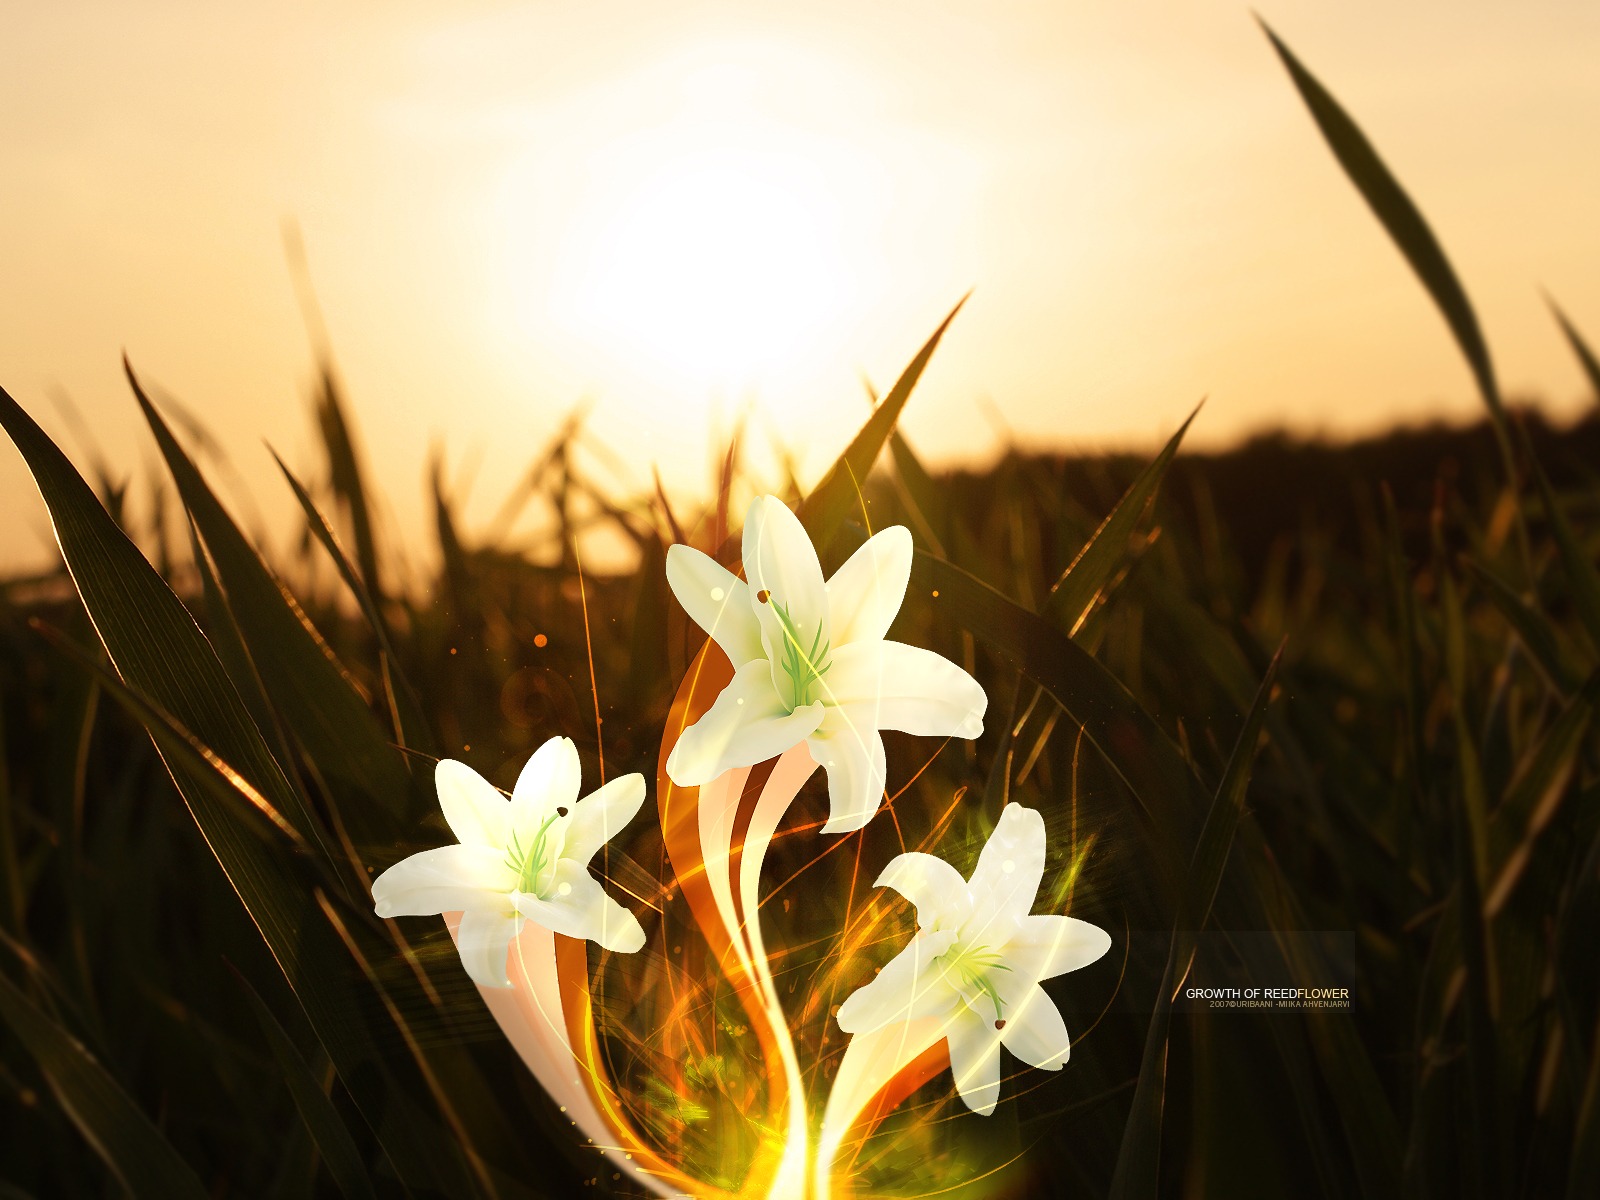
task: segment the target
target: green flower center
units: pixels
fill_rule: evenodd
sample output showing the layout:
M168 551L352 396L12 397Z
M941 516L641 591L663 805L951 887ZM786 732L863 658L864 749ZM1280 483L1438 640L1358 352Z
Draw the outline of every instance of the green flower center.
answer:
M552 863L554 856L551 851L549 831L560 814L553 810L543 821L533 837L530 846L524 850L514 830L505 860L506 864L518 877L517 887L519 891L534 895L539 895L538 883L541 875Z
M947 975L952 976L959 990L965 993L975 993L988 997L994 1006L997 1022L1003 1020L1003 1003L991 975L995 972L1011 970L1002 961L999 953L985 946L956 943L938 959Z
M783 634L782 658L779 665L789 682L792 699L790 711L816 702L818 685L830 665L829 653L831 644L822 637L821 622L808 647L786 605L774 603L773 610Z

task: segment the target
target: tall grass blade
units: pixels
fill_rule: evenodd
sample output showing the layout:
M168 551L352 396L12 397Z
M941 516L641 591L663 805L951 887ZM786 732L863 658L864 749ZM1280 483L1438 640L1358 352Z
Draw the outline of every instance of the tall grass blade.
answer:
M164 1200L206 1200L208 1193L193 1170L99 1062L76 1039L30 1001L10 980L0 975L0 1015L36 1061L62 1109L126 1191L137 1197L160 1197Z
M1414 270L1443 315L1472 372L1480 392L1502 437L1506 437L1503 407L1489 352L1469 299L1429 225L1357 124L1264 21L1262 26L1337 160Z
M1129 539L1149 506L1186 432L1199 412L1198 406L1168 441L1156 458L1142 470L1123 496L1053 586L1040 614L1055 622L1071 634L1075 634L1126 554Z
M1158 1194L1167 1058L1172 1002L1191 969L1196 935L1208 921L1243 811L1243 804L1282 653L1281 647L1269 665L1208 812L1185 879L1163 979L1147 1035L1135 1095L1119 1149L1110 1195L1117 1200L1132 1200Z
M296 813L299 801L205 639L181 603L105 511L70 462L11 397L0 388L0 423L24 455L49 509L65 561L96 630L120 675L235 769L281 813ZM401 1181L414 1190L431 1188L448 1195L470 1195L470 1187L449 1169L452 1164L427 1151L432 1139L424 1118L410 1103L410 1091L380 1053L349 976L350 960L312 899L309 881L280 855L270 852L236 802L221 800L206 776L196 777L180 762L167 765L204 839L250 915L357 1104L377 1132Z
M797 515L820 554L825 550L859 501L860 490L943 335L966 301L964 296L936 329L850 444L800 506Z
M398 828L411 791L411 778L372 713L329 648L235 524L144 393L130 367L127 376L185 503L217 568L231 608L261 678L284 725L324 777L339 789L339 799L359 798L360 803L341 803L341 816L360 841L388 840Z
M1537 487L1571 593L1573 605L1594 649L1600 652L1600 573L1593 560L1580 543L1544 470L1533 454L1524 429L1522 435L1527 452L1530 473Z
M1596 405L1600 405L1600 361L1583 337L1555 301L1547 297L1548 302L1562 330L1580 363L1590 387L1594 393Z
M340 1190L350 1200L376 1200L375 1189L352 1135L330 1099L319 1084L286 1031L250 983L240 974L238 979L287 1085L299 1113Z
M329 461L331 483L336 497L346 506L362 579L369 594L380 601L383 593L376 542L364 478L339 386L331 364L324 360L320 372L320 389L316 407L317 419Z
M333 561L342 578L361 609L380 647L393 704L397 737L401 745L429 755L436 755L436 747L414 689L399 667L390 635L374 597L340 545L332 528L304 486L276 453L270 451L300 505L313 534Z

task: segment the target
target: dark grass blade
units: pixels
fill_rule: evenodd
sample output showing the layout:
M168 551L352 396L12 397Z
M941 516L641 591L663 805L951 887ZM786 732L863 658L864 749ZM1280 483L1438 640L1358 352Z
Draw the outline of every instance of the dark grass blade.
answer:
M859 502L860 490L901 414L909 397L945 332L966 301L964 296L930 337L850 444L800 506L797 515L819 553L823 552Z
M353 1200L376 1199L375 1189L352 1135L330 1099L319 1084L287 1033L257 992L241 973L239 982L289 1089L297 1109L331 1174L345 1196Z
M1182 874L1180 847L1185 830L1196 829L1206 794L1176 746L1115 677L1063 631L954 565L918 550L912 568L912 587L937 593L936 612L973 633L1047 691L1094 744L1132 792L1144 815L1146 829L1158 854L1158 873L1174 889Z
M339 544L333 530L305 488L275 452L270 452L288 482L305 515L311 531L329 555L362 611L378 642L384 662L389 691L392 697L397 736L401 745L435 757L437 749L413 687L399 667L391 639L374 597Z
M1562 330L1580 363L1590 387L1594 393L1596 404L1600 404L1600 362L1588 344L1555 301L1547 297L1548 302Z
M310 846L297 829L236 770L165 711L125 683L91 653L48 624L35 620L30 625L65 657L90 675L94 682L150 734L168 763L177 763L194 778L202 779L214 773L224 802L242 802L239 811L259 820L257 831L268 837L275 833L288 841L299 852L310 854Z
M1539 839L1551 823L1567 793L1600 697L1600 673L1596 673L1552 724L1518 771L1511 788L1495 812L1489 833L1498 873L1484 900L1486 914L1492 919L1505 905L1516 885L1528 871Z
M296 811L298 800L202 634L181 603L112 520L68 460L12 398L0 388L0 423L24 455L49 509L65 561L96 630L122 678L212 749L282 813ZM380 1137L399 1178L413 1189L470 1195L470 1185L452 1170L453 1160L432 1151L440 1134L410 1100L416 1086L395 1075L377 1047L395 1035L375 1036L352 981L350 959L312 899L310 880L281 855L270 852L236 802L219 798L207 776L195 777L179 762L167 765L197 826L266 943L354 1099Z
M69 571L98 634L121 675L232 764L263 796L304 830L313 824L209 644L183 605L104 510L68 460L7 393L0 389L0 422L23 455L46 502Z
M1113 574L1126 558L1129 539L1152 501L1184 435L1199 411L1198 406L1168 441L1156 458L1143 469L1071 564L1055 583L1041 610L1041 615L1058 624L1070 634L1076 633Z
M327 646L230 517L140 387L130 368L127 376L185 503L210 553L251 657L284 726L339 794L341 816L359 842L391 840L402 824L411 790L409 774L373 714Z
M159 1197L175 1200L206 1200L208 1193L193 1170L115 1080L78 1040L32 1003L10 980L0 975L0 1015L36 1061L62 1109L126 1191L137 1197Z
M1118 1200L1132 1200L1158 1194L1169 1031L1173 998L1191 969L1196 935L1208 921L1243 812L1243 806L1282 651L1281 647L1269 665L1208 812L1185 879L1163 979L1147 1035L1135 1095L1119 1149L1110 1195Z
M1468 561L1467 566L1474 581L1478 583L1483 593L1500 612L1539 669L1554 688L1564 695L1571 695L1576 689L1579 681L1570 664L1570 655L1563 651L1552 622L1541 612L1537 611L1524 601L1514 590L1487 567L1476 561Z
M1530 473L1538 490L1560 558L1577 614L1594 648L1600 652L1600 571L1579 541L1546 474L1534 456L1525 431L1521 432L1526 451Z
M320 386L316 409L319 428L329 460L330 476L335 495L346 505L365 589L373 596L381 598L382 590L376 541L363 473L342 398L342 392L330 362L324 360L320 372Z
M1502 437L1505 437L1503 407L1489 352L1470 301L1428 223L1353 119L1263 20L1263 28L1337 160L1420 279L1444 317L1473 374L1481 395Z
M1568 1200L1588 1200L1600 1191L1600 1030L1592 1039L1592 1050L1575 1125L1566 1196Z

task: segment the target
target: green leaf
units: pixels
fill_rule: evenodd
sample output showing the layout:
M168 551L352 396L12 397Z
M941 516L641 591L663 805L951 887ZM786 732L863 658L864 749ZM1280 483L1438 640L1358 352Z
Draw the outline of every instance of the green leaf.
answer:
M1054 585L1041 610L1041 615L1057 623L1071 634L1076 634L1107 583L1126 556L1129 540L1152 500L1187 430L1200 410L1198 406L1168 441L1157 457L1140 472L1127 491Z
M401 759L340 664L284 586L274 576L228 514L145 394L130 367L126 374L184 501L209 551L252 660L285 728L304 750L319 775L336 789L341 818L359 843L390 842L400 828L411 792L411 779Z
M1600 404L1600 362L1585 340L1554 300L1547 297L1547 301L1580 363L1590 386L1596 397L1596 402Z
M964 296L930 337L850 444L800 506L797 515L820 555L824 551L859 500L860 490L941 338L966 301Z
M241 973L238 979L279 1067L299 1113L334 1179L345 1196L355 1198L376 1196L370 1177L352 1135L330 1099L319 1084L292 1041L265 1002Z
M1437 305L1470 367L1498 431L1505 437L1503 408L1489 353L1471 303L1428 223L1348 113L1263 21L1263 28L1337 160L1407 260Z
M1282 650L1281 646L1269 665L1208 812L1184 882L1179 911L1169 947L1169 955L1147 1035L1135 1094L1119 1149L1110 1195L1121 1200L1157 1195L1172 1001L1191 969L1198 932L1208 920L1243 811L1243 805Z
M135 1196L180 1200L206 1200L208 1193L196 1174L87 1048L31 1002L11 981L0 975L0 1018L4 1019L36 1061L62 1109L126 1191Z

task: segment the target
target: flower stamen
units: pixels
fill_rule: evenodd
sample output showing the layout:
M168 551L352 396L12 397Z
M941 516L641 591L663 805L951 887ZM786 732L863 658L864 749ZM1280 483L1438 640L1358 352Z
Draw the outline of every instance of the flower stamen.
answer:
M774 603L773 607L784 636L782 670L789 680L793 697L792 710L814 703L816 686L831 664L829 657L830 643L822 638L821 622L807 650L801 638L801 634L786 605Z

